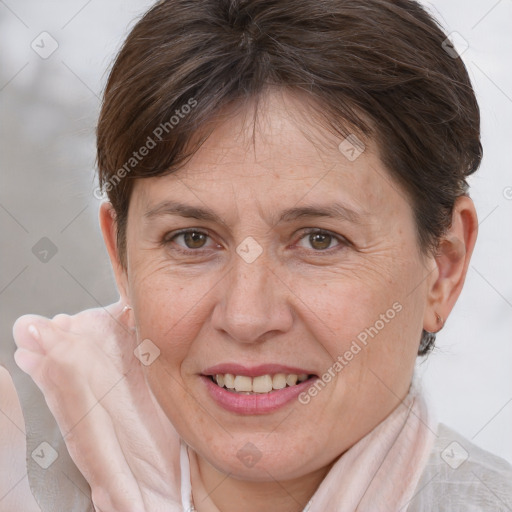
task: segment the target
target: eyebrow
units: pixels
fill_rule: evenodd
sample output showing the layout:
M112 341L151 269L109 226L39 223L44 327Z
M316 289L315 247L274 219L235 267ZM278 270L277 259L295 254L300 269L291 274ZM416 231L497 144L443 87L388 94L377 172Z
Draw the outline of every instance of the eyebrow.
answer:
M308 205L295 207L282 211L280 215L277 223L289 222L301 218L310 218L325 217L348 221L357 224L361 224L363 218L366 214L352 209L340 203L332 203L327 205ZM191 206L177 201L166 200L158 204L144 213L145 218L150 219L161 216L172 215L225 224L225 222L211 209L204 207Z

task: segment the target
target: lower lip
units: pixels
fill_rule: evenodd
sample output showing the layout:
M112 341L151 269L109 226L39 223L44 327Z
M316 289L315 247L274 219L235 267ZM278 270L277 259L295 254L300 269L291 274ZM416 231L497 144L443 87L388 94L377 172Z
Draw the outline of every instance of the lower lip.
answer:
M278 390L274 390L268 393L255 394L247 395L230 391L215 384L209 377L201 376L201 378L205 384L209 393L218 405L231 412L246 415L258 415L271 413L283 407L295 399L310 386L315 382L316 378L311 378L301 383Z

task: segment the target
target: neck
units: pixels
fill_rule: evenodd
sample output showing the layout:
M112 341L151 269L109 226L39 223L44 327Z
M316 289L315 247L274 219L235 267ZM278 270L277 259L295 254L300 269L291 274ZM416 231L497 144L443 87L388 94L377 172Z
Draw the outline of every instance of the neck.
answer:
M200 478L201 482L199 484L192 479L193 498L197 512L238 512L242 510L246 512L259 512L263 510L278 510L282 512L302 512L320 484L334 463L320 469L310 474L292 480L282 481L273 480L262 482L257 482L238 480L218 471L202 458L197 455L198 470L195 478ZM201 489L198 493L197 489Z

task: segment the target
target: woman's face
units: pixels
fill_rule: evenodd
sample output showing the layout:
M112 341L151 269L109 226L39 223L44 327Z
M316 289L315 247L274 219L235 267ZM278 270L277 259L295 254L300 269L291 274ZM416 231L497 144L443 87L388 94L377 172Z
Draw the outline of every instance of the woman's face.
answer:
M133 307L139 341L150 340L157 358L145 368L152 391L181 436L214 468L247 480L291 479L324 468L384 419L408 392L425 315L429 260L420 255L413 212L405 194L383 166L374 147L368 146L360 155L340 139L312 126L299 99L273 92L261 102L255 127L251 116L241 114L222 122L185 168L170 176L136 180L128 215L126 298ZM237 389L253 392L230 391L213 382L211 374L221 374L225 384L232 385L231 373ZM294 381L297 374L315 375L306 381L268 393L270 382L277 388Z

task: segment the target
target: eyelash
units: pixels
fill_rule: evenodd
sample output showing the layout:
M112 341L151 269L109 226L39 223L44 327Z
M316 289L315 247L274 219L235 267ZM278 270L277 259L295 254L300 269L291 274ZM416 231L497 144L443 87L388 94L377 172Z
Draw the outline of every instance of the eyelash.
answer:
M317 228L306 228L299 240L300 241L306 237L313 234L321 234L330 236L338 242L338 244L328 249L320 250L310 249L317 254L332 254L332 251L340 250L352 244L344 237L323 229ZM189 233L198 233L211 238L208 232L199 229L187 228L174 233L169 237L170 233L165 235L162 241L163 246L167 247L179 236ZM184 254L188 255L195 254L205 249L202 248L194 249L185 249L179 245L178 248L172 249Z

